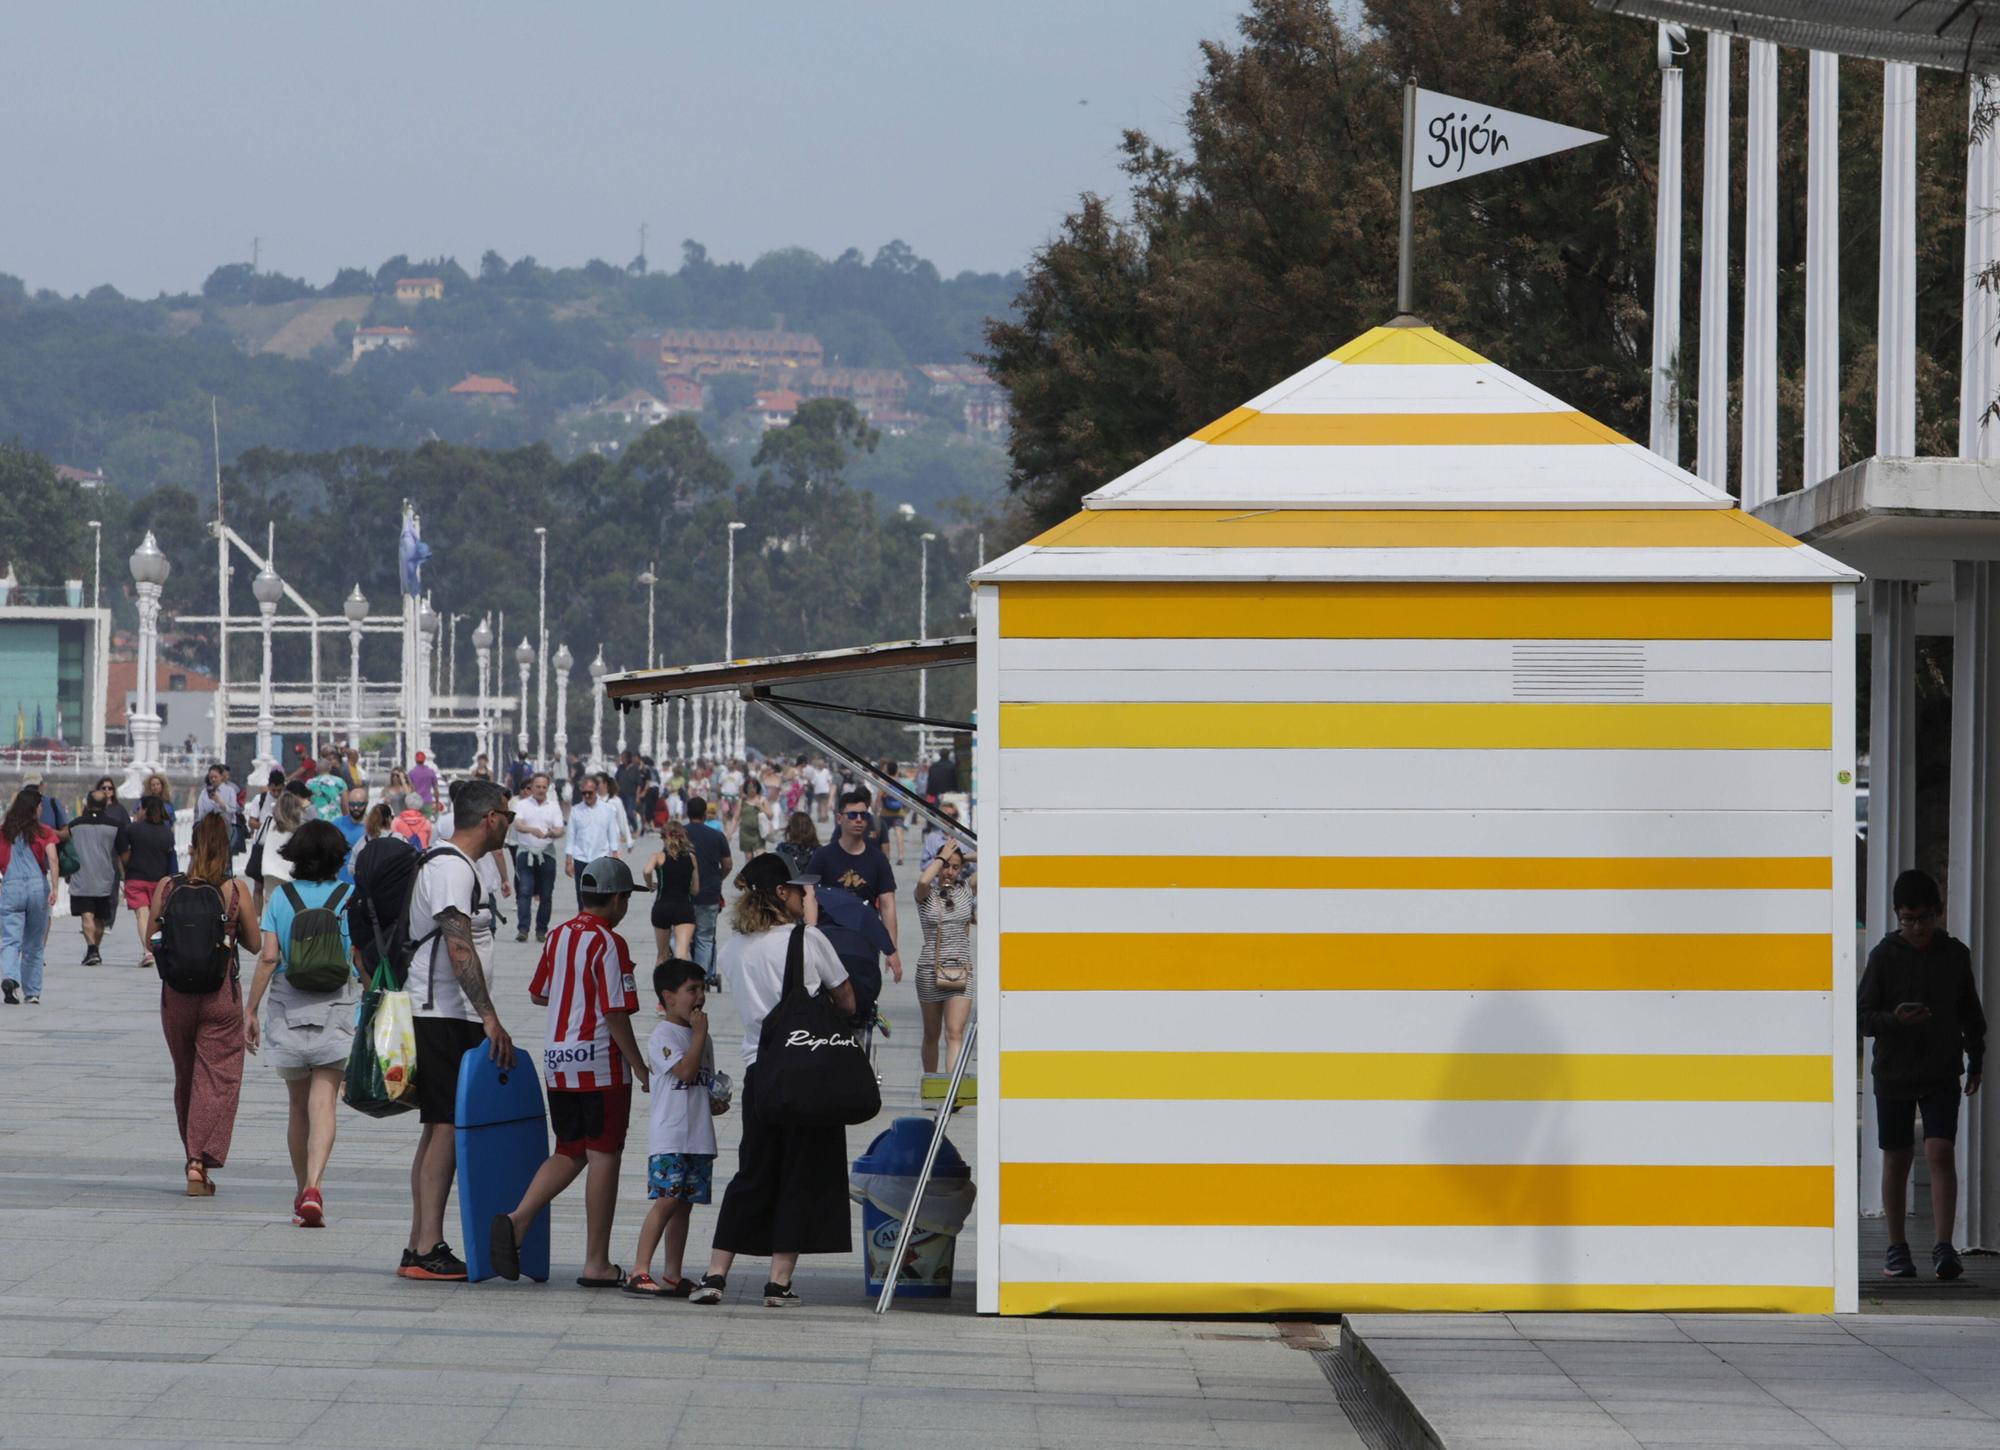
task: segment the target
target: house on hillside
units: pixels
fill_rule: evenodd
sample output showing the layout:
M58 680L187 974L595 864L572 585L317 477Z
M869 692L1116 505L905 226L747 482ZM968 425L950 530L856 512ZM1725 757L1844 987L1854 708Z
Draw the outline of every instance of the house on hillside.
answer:
M801 396L796 391L781 389L756 393L752 411L761 429L767 430L790 425L801 401Z
M102 470L86 470L59 463L54 470L58 477L73 483L86 490L102 489L106 482L106 477Z
M673 328L659 332L657 363L663 373L678 373L697 380L716 373L741 373L757 377L762 382L790 386L823 365L823 348L814 335L777 330Z
M816 369L807 379L805 393L808 398L845 398L851 400L863 415L873 421L880 417L893 419L905 414L910 381L902 369L877 369L834 367Z
M613 418L625 424L650 427L664 421L672 412L667 403L650 393L635 389L620 397L594 405L587 411L593 415Z
M970 364L928 363L918 365L917 369L931 385L933 395L952 398L960 402L966 432L992 434L1006 431L1010 416L1010 401L1007 392L981 368Z
M661 396L670 414L679 413L699 412L705 404L705 395L702 384L685 374L669 373L661 375L660 382Z
M514 384L502 378L470 373L466 378L449 389L450 395L466 401L499 408L513 407L520 393Z
M410 305L425 301L442 300L444 296L444 282L437 277L407 277L398 279L395 285L395 298L399 303Z
M402 351L415 345L418 336L412 328L401 326L376 326L356 329L351 340L352 359L358 361L364 354L385 349L392 352Z

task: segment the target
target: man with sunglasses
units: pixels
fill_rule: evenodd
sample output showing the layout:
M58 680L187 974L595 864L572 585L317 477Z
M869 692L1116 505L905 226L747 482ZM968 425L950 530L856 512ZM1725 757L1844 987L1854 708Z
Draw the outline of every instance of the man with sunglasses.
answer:
M837 836L814 853L808 869L823 886L846 891L877 913L891 945L899 942L895 895L896 885L894 870L879 844L870 839L872 821L867 790L852 787L840 795L836 812ZM833 938L852 982L857 1002L857 1020L864 1024L872 1022L882 983L878 951L853 938ZM895 982L902 982L900 953L892 949L885 956Z

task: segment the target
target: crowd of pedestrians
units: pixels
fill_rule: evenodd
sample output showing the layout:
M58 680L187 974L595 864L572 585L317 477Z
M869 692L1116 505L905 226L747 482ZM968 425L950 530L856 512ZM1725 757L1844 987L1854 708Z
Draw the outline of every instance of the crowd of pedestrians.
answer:
M711 1260L698 1280L683 1273L691 1210L711 1201L715 1116L732 1107L706 1010L717 990L736 1001L742 1069L755 1063L762 1021L780 999L792 927L805 925L805 982L863 1030L876 1023L884 969L900 983L895 867L907 799L941 780L935 771L865 788L818 759L662 763L628 753L602 773L573 760L553 778L521 755L496 780L482 759L450 785L421 752L373 786L354 751L334 748L241 786L226 765L210 766L177 810L170 781L150 775L132 799L111 776L95 780L73 809L29 778L0 819L0 985L8 1004L42 1002L48 921L65 885L84 940L83 966L103 966L120 909L132 917L137 965L157 971L188 1195L211 1196L228 1158L247 1056L259 1058L286 1085L295 1226L329 1224L328 1181L362 986L382 963L409 994L415 1016L416 1139L410 1177L410 1226L397 1273L409 1279L464 1279L466 1268L444 1236L445 1207L454 1181L457 1067L474 1050L510 1066L515 1054L493 977L494 941L512 898L515 940L542 948L528 995L549 1014L544 1079L557 1148L514 1211L495 1220L489 1248L502 1272L518 1264L519 1239L548 1202L583 1176L587 1226L581 1284L716 1303L739 1253L772 1259L764 1302L791 1305L797 1255L849 1248L842 1130L770 1126L746 1114L741 1164L722 1195ZM971 864L954 843L933 851L928 840L916 890L924 939L918 970L928 1069L962 1038L969 1009ZM630 1272L610 1258L617 1180L635 1083L649 1095L647 1212ZM633 893L650 893L651 966L639 967L622 932ZM718 921L728 908L733 929L718 953Z

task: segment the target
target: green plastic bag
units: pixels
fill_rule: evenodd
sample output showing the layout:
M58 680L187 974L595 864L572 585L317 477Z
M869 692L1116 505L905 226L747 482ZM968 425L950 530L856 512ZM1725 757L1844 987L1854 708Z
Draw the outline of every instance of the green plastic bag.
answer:
M349 1106L371 1117L392 1117L417 1107L413 1078L413 1050L406 1054L401 1046L410 1017L408 994L394 989L387 962L380 964L359 1003L353 1043L344 1076L342 1094ZM378 1025L394 1045L387 1055L377 1049ZM390 1081L388 1073L396 1073L396 1081Z

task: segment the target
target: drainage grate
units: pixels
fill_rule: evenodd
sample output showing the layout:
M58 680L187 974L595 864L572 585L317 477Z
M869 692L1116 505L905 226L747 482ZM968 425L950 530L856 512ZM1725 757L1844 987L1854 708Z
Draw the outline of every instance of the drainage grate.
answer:
M1344 1347L1312 1351L1312 1355L1332 1387L1338 1404L1363 1444L1370 1450L1401 1450L1401 1442L1388 1418L1384 1415L1370 1395L1351 1350Z

